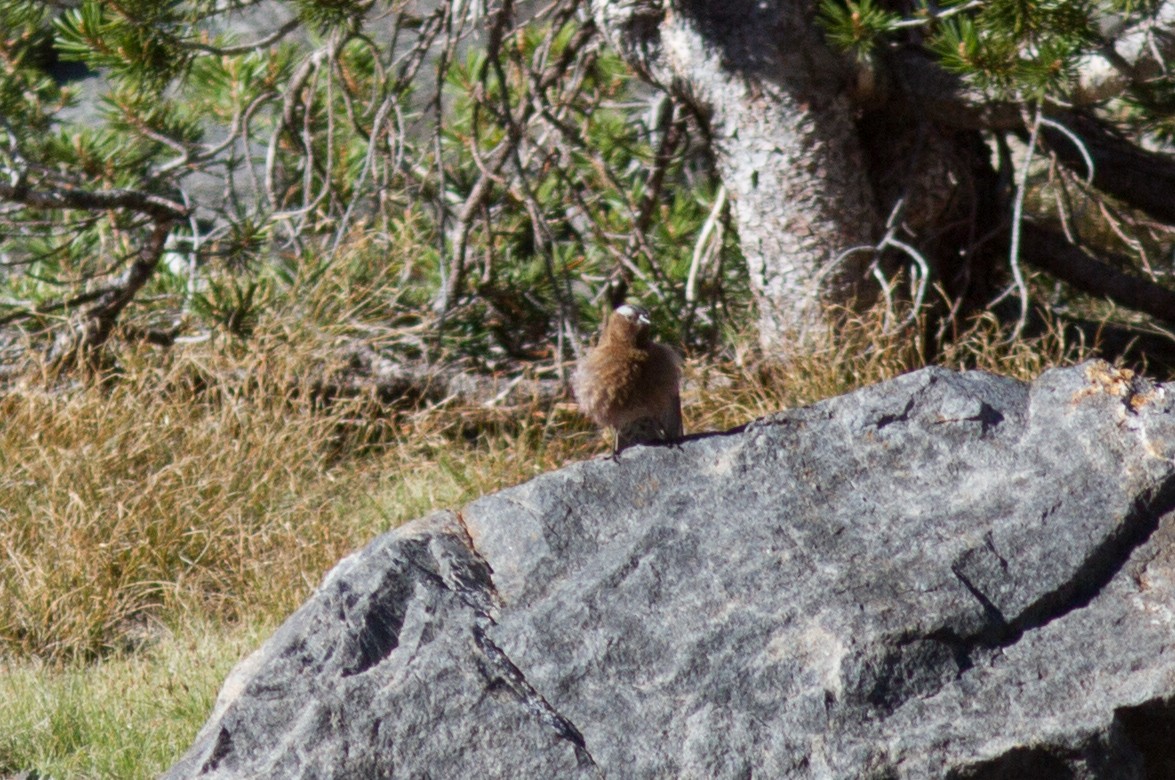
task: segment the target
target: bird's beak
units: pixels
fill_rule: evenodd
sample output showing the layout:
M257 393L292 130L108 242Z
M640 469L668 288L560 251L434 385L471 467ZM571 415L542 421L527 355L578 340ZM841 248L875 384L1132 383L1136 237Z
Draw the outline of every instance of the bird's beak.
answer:
M638 317L638 322L644 325L651 325L651 320L647 314L641 313Z

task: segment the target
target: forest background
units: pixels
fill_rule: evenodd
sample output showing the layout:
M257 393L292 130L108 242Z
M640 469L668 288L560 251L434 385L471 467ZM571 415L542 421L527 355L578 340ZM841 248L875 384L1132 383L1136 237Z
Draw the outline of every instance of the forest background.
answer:
M1026 377L1097 354L1165 378L1175 363L1171 85L1172 7L1163 2L1048 0L729 2L227 0L0 2L0 703L0 776L154 777L191 742L229 668L299 604L341 556L404 521L606 450L606 442L576 416L565 379L609 308L626 295L651 309L659 334L686 355L686 429L719 430L933 363Z

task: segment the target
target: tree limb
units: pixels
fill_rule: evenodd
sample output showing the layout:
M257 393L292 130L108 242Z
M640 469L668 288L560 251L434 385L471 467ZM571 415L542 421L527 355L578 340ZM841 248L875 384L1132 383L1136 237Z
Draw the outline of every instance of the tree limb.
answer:
M153 274L164 251L167 238L176 221L189 215L186 207L170 199L143 191L127 189L87 190L62 182L45 182L43 186L31 187L23 171L8 181L0 181L0 199L39 209L68 209L88 211L127 210L144 214L151 219L153 229L134 260L118 281L103 290L93 298L93 303L80 316L77 324L59 337L50 351L50 362L60 366L82 353L89 353L106 342L120 314ZM73 299L77 303L91 301L87 294Z
M1093 295L1106 297L1121 305L1149 315L1165 322L1175 323L1175 291L1145 279L1125 273L1093 257L1081 248L1068 243L1065 237L1039 226L1026 222L1021 227L1021 249L1025 260L1082 291Z
M113 285L80 315L78 325L59 336L49 354L50 363L57 367L65 367L78 358L89 360L95 355L95 351L107 341L121 313L152 276L165 249L167 239L175 221L164 217L154 223L151 233L138 253L136 258L117 283Z
M25 181L19 180L14 184L0 180L0 200L7 200L38 208L91 210L128 209L148 215L155 219L179 219L187 216L188 211L186 207L167 198L137 190L120 189L104 190L86 190L63 186L53 186L38 189L30 188Z
M1053 117L1080 140L1094 165L1092 183L1094 187L1166 223L1175 223L1175 163L1169 156L1145 150L1118 136L1092 117L1075 112ZM1084 176L1088 176L1087 164L1081 150L1067 134L1046 125L1041 129L1041 136L1047 146L1066 166Z

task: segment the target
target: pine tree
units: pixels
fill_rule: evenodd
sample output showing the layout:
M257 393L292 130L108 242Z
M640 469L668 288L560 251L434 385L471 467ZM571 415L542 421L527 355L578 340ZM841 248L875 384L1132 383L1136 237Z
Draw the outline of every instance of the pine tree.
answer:
M1011 289L1022 327L1030 311L1029 266L1168 323L1175 319L1168 255L1175 208L1172 191L1169 5L1053 0L968 0L940 6L894 0L795 2L559 2L523 9L508 0L427 3L321 0L280 3L200 0L46 3L0 0L0 325L55 336L49 355L59 363L93 355L117 330L166 343L195 317L244 336L271 277L289 282L327 262L354 236L424 235L430 246L411 277L419 321L488 359L530 359L557 343L563 359L592 327L597 302L631 286L665 326L701 343L719 332L725 305L750 285L767 349L784 353L797 323L821 332L828 303L867 299L873 279L887 296L904 274L908 305L939 303L943 334ZM78 84L100 85L100 113L78 120ZM97 76L77 83L57 76L64 61ZM261 20L255 34L234 33L231 19ZM173 305L139 308L147 291ZM635 75L667 93L663 100L633 82Z

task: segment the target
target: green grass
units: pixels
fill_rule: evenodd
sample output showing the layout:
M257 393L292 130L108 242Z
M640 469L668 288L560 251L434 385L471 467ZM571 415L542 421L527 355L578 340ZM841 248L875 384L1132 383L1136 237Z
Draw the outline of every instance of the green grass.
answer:
M187 748L211 708L221 682L233 664L257 645L271 625L259 623L235 629L191 623L174 632L164 630L143 650L115 654L92 664L60 666L27 660L0 664L0 776L35 770L37 777L72 778L150 778L162 772Z

